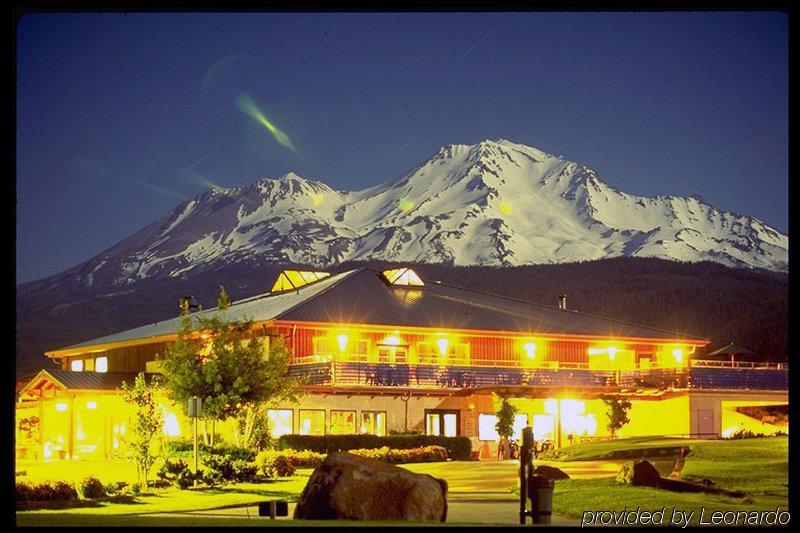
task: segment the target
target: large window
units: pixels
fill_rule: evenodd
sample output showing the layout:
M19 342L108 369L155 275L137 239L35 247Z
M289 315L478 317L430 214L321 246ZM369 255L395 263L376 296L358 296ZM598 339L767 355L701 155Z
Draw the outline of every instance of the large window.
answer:
M302 435L325 435L325 410L299 410L299 433Z
M340 361L366 362L369 354L370 342L365 339L352 339L346 334L329 337L316 337L313 339L314 349L314 355L322 359L329 360L334 358Z
M425 410L426 434L428 435L445 436L450 437L459 435L459 411L455 410Z
M97 357L94 362L95 372L104 373L108 371L108 360L106 356L101 357Z
M84 371L83 370L84 361L80 359L75 359L70 362L70 370L76 372Z
M478 422L479 430L479 440L484 441L499 441L499 436L496 430L497 416L493 414L479 414ZM512 438L516 440L520 439L522 434L522 429L528 425L528 414L516 414L514 420Z
M285 434L289 434L293 433L293 410L289 409L270 409L268 412L269 427L270 433L273 438L277 438Z
M360 433L365 434L370 434L380 436L386 436L386 411L361 411L361 420Z
M348 434L356 434L356 411L332 410L330 412L330 433L335 435Z

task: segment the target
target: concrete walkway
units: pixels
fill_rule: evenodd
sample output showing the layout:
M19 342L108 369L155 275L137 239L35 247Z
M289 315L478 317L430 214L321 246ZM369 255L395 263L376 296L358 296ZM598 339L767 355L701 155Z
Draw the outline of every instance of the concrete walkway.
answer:
M483 526L492 525L505 526L518 524L519 502L507 496L496 499L477 498L473 495L466 493L449 494L447 524L479 525ZM202 516L210 518L235 517L269 521L269 518L258 517L258 506L244 506L232 508L175 513L161 513L153 516ZM553 514L550 525L559 526L580 526L579 520ZM289 518L293 515L295 503L289 502ZM285 521L291 519L286 517L275 519L279 521Z

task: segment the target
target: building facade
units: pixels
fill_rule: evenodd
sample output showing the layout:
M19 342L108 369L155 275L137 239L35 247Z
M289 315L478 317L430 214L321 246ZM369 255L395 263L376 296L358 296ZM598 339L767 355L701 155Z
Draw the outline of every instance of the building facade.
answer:
M268 412L272 434L341 434L415 431L437 435L470 437L475 455L484 458L496 456L496 398L506 396L517 409L516 432L531 424L536 441L557 447L609 436L604 398L619 397L631 400L630 421L617 436L673 435L716 438L743 429L766 434L789 430L782 420L760 415L763 408L788 404L788 375L786 366L766 363L705 361L698 355L709 341L569 310L563 301L553 307L420 279L412 269L403 268L382 272L364 268L333 275L323 272L285 271L278 277L270 293L233 303L226 311L228 318L253 320L252 335L261 339L265 350L279 338L292 352L289 374L306 376L306 393L296 405L276 405ZM175 318L46 353L60 364L60 370L43 370L18 393L17 456L26 459L104 459L112 456L125 432L130 412L117 391L124 380L131 384L137 372L159 373L158 356L175 337L179 322ZM189 434L189 425L176 408L164 401L164 439ZM35 418L39 431L29 430Z

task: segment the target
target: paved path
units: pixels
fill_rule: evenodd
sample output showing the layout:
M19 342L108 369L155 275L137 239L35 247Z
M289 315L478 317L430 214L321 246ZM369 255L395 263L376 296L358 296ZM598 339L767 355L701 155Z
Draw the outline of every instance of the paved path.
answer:
M501 525L511 525L518 524L519 502L504 495L495 500L487 500L485 496L479 500L464 492L463 494L451 494L448 500L448 516L447 523L452 524ZM155 516L204 516L212 519L216 517L249 517L255 520L270 520L258 516L258 506L241 507L200 511L189 513L164 513ZM567 526L579 526L581 521L553 514L550 525ZM289 503L289 516L293 515L295 504ZM277 518L281 521L288 520L288 518Z

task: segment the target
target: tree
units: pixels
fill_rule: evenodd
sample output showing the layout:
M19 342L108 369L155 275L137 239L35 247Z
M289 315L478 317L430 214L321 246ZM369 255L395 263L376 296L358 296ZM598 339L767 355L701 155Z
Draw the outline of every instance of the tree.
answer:
M615 438L617 431L631 421L627 415L632 406L629 400L616 397L609 397L601 399L606 406L608 422L607 427L612 437Z
M515 417L517 410L509 401L507 397L503 397L496 412L497 420L495 427L500 439L498 454L500 459L507 459L509 450L509 440L513 433L513 429Z
M286 376L291 355L280 340L273 342L266 354L261 340L251 334L252 320L229 320L226 315L229 302L226 291L221 287L218 300L219 306L215 315L206 317L202 312L193 316L182 311L176 341L166 349L160 358L163 362L166 388L171 399L186 409L189 397L198 396L202 398L204 414L213 421L234 418L242 422L239 426L246 442L252 435L263 403L282 400L295 400L301 391L301 380ZM238 441L240 430L235 434Z
M124 381L121 390L124 401L134 406L135 410L134 418L129 431L125 436L124 443L127 450L127 454L137 465L137 476L146 489L148 485L147 475L154 462L156 457L152 449L153 440L163 425L163 413L156 404L155 397L158 385L153 381L148 383L143 373L139 373L136 377L132 388Z

